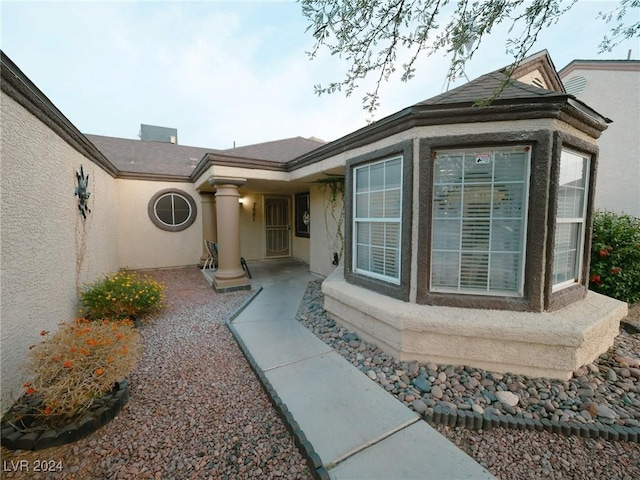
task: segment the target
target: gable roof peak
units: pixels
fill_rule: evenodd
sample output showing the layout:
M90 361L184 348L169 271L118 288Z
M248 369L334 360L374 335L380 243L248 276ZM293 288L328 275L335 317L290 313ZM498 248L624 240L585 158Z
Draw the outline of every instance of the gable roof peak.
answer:
M562 93L566 93L564 87L549 53L546 48L525 58L516 64L508 65L496 71L508 76L512 79L550 90Z

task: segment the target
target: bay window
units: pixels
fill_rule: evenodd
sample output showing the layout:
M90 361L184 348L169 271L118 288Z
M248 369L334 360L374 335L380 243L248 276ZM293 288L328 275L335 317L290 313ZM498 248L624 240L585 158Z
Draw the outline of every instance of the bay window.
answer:
M431 240L432 241L430 291L439 292L507 296L523 296L529 174L530 166L530 146L436 151L434 160Z
M581 154L568 150L561 150L560 166L554 247L553 278L553 289L557 290L579 282L581 270L585 231L587 191L590 162L588 158Z

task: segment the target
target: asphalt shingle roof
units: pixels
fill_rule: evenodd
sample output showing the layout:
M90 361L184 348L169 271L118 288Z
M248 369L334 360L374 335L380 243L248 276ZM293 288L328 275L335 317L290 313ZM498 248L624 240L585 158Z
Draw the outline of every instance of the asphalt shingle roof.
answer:
M168 143L127 139L88 134L84 134L121 172L136 173L145 173L171 175L191 175L193 169L206 153L220 151L215 149L179 145Z
M416 106L425 105L451 105L464 104L468 103L473 104L483 99L492 97L495 91L501 87L507 76L500 72L493 72L481 76L461 86L416 104ZM498 97L497 100L511 100L528 98L551 97L566 97L566 94L545 89L514 80L511 80Z
M325 144L326 143L318 139L308 138L304 138L299 136L290 138L228 149L221 152L227 155L278 162L287 162L311 151Z
M84 134L121 172L134 173L189 176L199 161L208 153L219 153L230 156L284 163L317 148L325 143L320 140L297 137L222 150L216 149L178 145L164 142L146 141L103 136L90 134ZM239 158L238 163L243 163Z

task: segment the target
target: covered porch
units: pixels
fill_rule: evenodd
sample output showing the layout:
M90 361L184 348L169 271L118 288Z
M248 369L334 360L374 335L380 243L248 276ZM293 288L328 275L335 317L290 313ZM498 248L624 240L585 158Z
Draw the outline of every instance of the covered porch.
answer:
M317 168L294 175L290 172L242 168L217 165L214 161L206 178L197 188L201 200L202 246L200 265L204 266L209 255L205 240L216 243L218 250L218 269L204 268L203 273L216 291L227 291L251 288L253 282L242 268L241 257L250 265L277 259L289 259L306 263L312 273L327 276L336 266L335 257L341 258L343 241L342 236L343 208L342 187L338 196L328 183L327 179L342 183L344 166L324 170Z

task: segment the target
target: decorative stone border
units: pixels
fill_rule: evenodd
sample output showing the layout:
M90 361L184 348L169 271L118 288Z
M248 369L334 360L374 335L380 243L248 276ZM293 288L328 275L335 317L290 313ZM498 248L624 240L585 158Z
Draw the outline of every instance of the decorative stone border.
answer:
M281 399L272 386L264 373L257 364L232 322L261 291L261 286L257 291L248 298L226 318L226 325L232 333L235 339L252 369L260 381L264 390L267 394L279 415L283 421L288 431L293 435L295 444L305 458L310 469L313 475L316 480L329 480L330 478L328 471L323 465L321 459L293 416L286 405Z
M503 415L481 414L471 411L460 410L456 411L444 406L438 405L424 413L423 419L433 426L439 424L454 427L463 427L475 430L481 429L488 430L498 427L525 430L545 431L566 436L578 436L584 438L602 438L608 441L626 441L640 443L640 428L623 426L574 423L560 421L554 422L547 419L532 419Z
M583 424L577 422L546 419L527 419L523 417L505 413L501 415L490 413L481 413L470 410L458 410L447 405L433 402L430 406L424 405L420 410L412 409L426 421L432 425L443 425L486 430L496 427L544 431L567 436L571 435L586 438L601 438L607 441L627 441L640 443L640 427L635 425L612 425L602 422L587 423ZM310 325L316 320L305 322L308 317L315 318L314 307L307 309L301 304L298 316L302 311L305 321L297 319L320 339L319 333ZM636 333L640 330L622 320L620 327L631 333ZM347 360L352 360L347 353L337 348L334 343L324 341ZM344 341L359 339L356 333L350 331L345 327L349 333L341 338ZM308 288L302 302L308 301L313 305L312 297L307 297L309 290ZM347 339L347 335L353 335L353 338ZM379 386L384 386L373 379ZM323 311L322 306L318 308Z
M11 450L39 450L67 444L88 436L113 419L130 398L128 382L124 380L117 384L115 391L95 400L91 408L78 420L58 428L35 432L27 430L21 432L4 418L1 424L1 445ZM28 416L28 411L23 412ZM10 412L15 411L11 408Z

